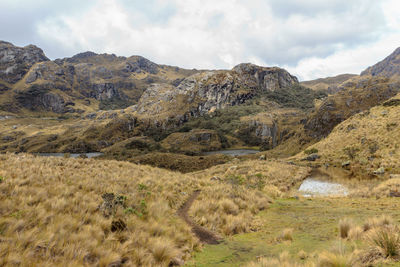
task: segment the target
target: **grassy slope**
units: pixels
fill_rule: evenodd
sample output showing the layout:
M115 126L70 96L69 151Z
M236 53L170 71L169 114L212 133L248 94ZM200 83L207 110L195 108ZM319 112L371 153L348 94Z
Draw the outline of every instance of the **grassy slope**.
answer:
M260 210L268 207L270 200L261 188L254 188L250 180L234 185L228 177L223 176L219 186L210 177L215 174L204 171L200 174L190 174L186 175L146 166L140 166L125 162L85 159L41 158L23 154L15 155L0 155L0 265L10 265L15 264L44 266L96 264L106 266L112 263L124 262L129 265L136 265L152 266L157 265L168 266L172 261L189 259L192 252L198 248L199 244L187 225L176 215L176 211L195 189L202 189L202 198L216 200L215 206L218 212L214 223L219 226L213 230L223 236L253 230L254 217ZM279 174L279 169L285 169L288 175L282 177L283 181L299 173L306 173L304 168L269 161L270 169L265 171L265 177ZM103 193L113 193L121 197L113 209L102 208L102 197ZM225 202L239 201L247 206L232 206L237 212L233 213L224 208ZM217 221L223 217L227 224L240 221L230 233ZM120 220L126 224L126 229L113 231L112 225ZM205 206L207 214L215 212L214 208ZM224 167L231 167L233 162ZM245 217L243 221L239 219Z
M328 90L328 88L336 88L341 84L348 80L357 76L358 75L352 74L342 74L333 77L321 78L313 80L301 82L301 85L310 88L314 90Z
M400 169L398 163L400 160L400 152L399 148L400 144L400 122L399 120L400 106L385 106L385 104L373 108L366 112L354 115L349 119L336 126L330 135L311 147L317 148L321 157L320 162L327 162L341 167L342 162L350 160L352 170L356 173L364 175L372 174L377 168L382 167L386 169L387 173L400 173ZM391 99L393 100L400 99L400 94ZM296 157L304 157L303 152Z

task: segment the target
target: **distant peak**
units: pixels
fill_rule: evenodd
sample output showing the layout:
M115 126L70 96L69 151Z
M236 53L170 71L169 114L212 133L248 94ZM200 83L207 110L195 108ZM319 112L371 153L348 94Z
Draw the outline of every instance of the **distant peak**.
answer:
M82 59L91 57L99 55L91 51L88 51L86 52L79 53L73 56L72 58L75 59Z
M361 73L361 76L367 75L376 76L381 76L388 77L399 76L400 74L400 47L396 48L391 54L381 61L370 67L369 67Z

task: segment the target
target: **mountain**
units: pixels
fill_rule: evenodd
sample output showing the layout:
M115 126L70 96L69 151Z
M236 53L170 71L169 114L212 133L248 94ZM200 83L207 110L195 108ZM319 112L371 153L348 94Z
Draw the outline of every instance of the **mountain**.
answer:
M351 74L341 74L333 77L321 78L313 80L300 82L302 85L306 87L310 88L314 90L324 90L328 92L329 94L333 94L340 90L341 89L340 85L345 82L351 79L352 78L356 77L359 75Z
M395 76L375 75L355 75L347 74L299 83L297 78L282 68L257 66L249 63L242 63L229 70L189 70L154 63L140 56L120 57L113 54L80 53L70 58L48 60L40 49L33 46L22 48L3 42L4 50L0 57L1 69L5 70L13 66L26 70L16 75L1 79L0 103L0 118L5 118L0 128L1 151L56 152L86 152L103 150L111 157L124 159L156 151L193 155L204 151L238 147L258 147L280 157L292 155L329 135L335 126L356 114L381 104L398 93L400 86ZM397 58L393 55L385 59L387 65L395 66ZM27 53L27 62L21 61L21 53ZM13 55L13 62L8 55Z
M337 124L362 111L365 111L377 105L381 104L385 101L394 96L400 91L400 83L399 79L400 69L400 47L390 55L380 62L366 69L359 75L353 75L348 79L347 75L330 78L321 79L303 83L306 86L315 86L320 82L325 82L329 81L333 83L335 89L329 93L338 93L331 95L316 107L316 109L308 118L305 125L306 129L311 136L319 138L327 136Z
M32 45L23 48L1 41L0 50L0 86L3 95L0 104L0 110L18 113L41 112L51 112L60 114L69 113L81 114L87 111L95 111L101 109L112 109L123 108L136 103L147 86L155 82L174 85L184 78L199 71L182 69L175 67L156 64L140 56L133 56L129 58L106 54L98 54L91 52L80 53L70 58L58 59L51 61L44 55L42 50Z
M400 78L400 47L399 47L391 54L383 60L372 66L368 68L361 73L361 76L382 76L390 78Z
M372 77L365 77L361 76L353 79L343 84L339 92L326 98L322 103L317 106L315 111L308 117L305 127L311 136L320 138L328 135L336 125L355 114L369 109L384 102L398 93L400 89L400 83L385 77L378 76Z
M239 64L230 70L189 70L157 64L139 56L121 57L111 54L98 54L91 52L80 53L70 58L48 60L40 49L30 46L22 49L6 42L8 54L16 54L27 49L35 51L37 56L31 56L27 63L20 60L15 63L17 67L30 66L24 74L14 78L14 84L1 80L7 87L0 96L0 112L5 116L62 118L63 124L59 126L50 121L43 129L43 119L36 122L37 131L33 131L27 128L24 121L18 131L8 128L1 131L5 143L0 149L4 151L80 152L97 151L110 146L121 148L117 143L138 136L146 136L157 142L178 131L184 136L196 136L187 132L213 132L220 144L218 147L207 143L201 145L191 144L192 148L197 147L206 150L237 145L263 145L267 150L276 146L292 131L287 130L287 116L293 117L297 125L305 111L314 107L314 100L325 96L321 93L313 91L300 85L296 77L285 70L277 67L263 67L248 63ZM182 143L182 149L166 145L158 146L168 150L187 151L184 153L195 153ZM11 64L5 65L5 52L1 60L3 69L9 68ZM20 121L11 121L15 125ZM168 140L176 138L177 134Z
M46 57L41 49L33 45L29 45L24 47L17 47L8 42L0 41L0 81L3 86L14 84L23 78L25 75L35 63L48 61L50 60Z

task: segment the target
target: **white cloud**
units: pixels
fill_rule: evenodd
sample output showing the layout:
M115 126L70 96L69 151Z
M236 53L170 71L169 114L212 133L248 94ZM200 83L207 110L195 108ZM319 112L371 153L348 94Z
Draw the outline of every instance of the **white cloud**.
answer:
M399 5L397 0L334 0L330 1L304 0L281 1L275 0L149 0L144 8L141 1L112 0L99 0L92 3L84 12L72 12L49 14L37 22L37 33L44 44L56 45L63 54L53 54L49 56L70 56L75 53L90 50L100 53L104 52L127 56L138 54L146 57L158 63L170 64L188 68L230 68L241 62L251 62L264 65L278 65L286 68L303 79L310 79L348 72L358 73L369 65L376 63L398 46L400 27Z

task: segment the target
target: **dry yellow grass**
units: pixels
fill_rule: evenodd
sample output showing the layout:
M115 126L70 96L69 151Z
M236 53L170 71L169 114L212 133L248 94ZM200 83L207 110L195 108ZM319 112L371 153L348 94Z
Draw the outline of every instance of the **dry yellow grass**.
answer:
M202 193L192 209L195 221L199 222L206 218L205 225L211 230L223 235L227 235L254 230L254 214L267 207L270 199L263 191L261 187L253 187L253 179L237 185L234 180L217 181L209 179L218 172L216 169L186 175L146 166L141 166L125 162L84 159L46 158L23 154L15 155L0 155L0 201L0 265L44 266L67 265L74 266L87 264L105 266L124 262L128 265L144 266L182 264L200 244L184 221L176 215L176 211L194 190L201 189ZM268 175L279 175L280 168L285 175L270 180L277 181L292 178L289 174L306 173L305 168L271 162L267 169ZM238 170L258 163L254 162L238 164ZM107 193L114 193L111 203L108 199L112 195ZM200 208L204 209L202 217Z

